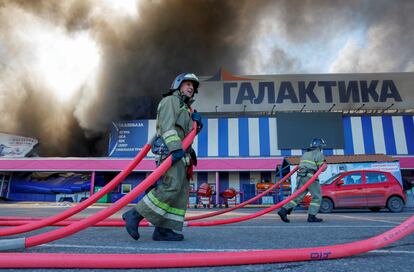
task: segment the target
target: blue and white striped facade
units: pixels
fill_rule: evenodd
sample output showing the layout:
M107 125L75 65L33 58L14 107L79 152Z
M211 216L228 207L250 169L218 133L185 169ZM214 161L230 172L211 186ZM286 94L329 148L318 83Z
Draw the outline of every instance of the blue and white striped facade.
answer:
M240 117L238 118L213 118L205 119L203 129L193 143L193 148L196 150L199 157L266 157L300 155L305 151L301 149L278 149L277 136L277 117ZM393 116L387 115L385 116L343 116L344 140L344 149L325 149L324 154L329 155L376 154L399 155L414 155L414 115L399 115ZM149 120L149 125L148 133L155 131L155 120Z
M277 117L240 117L236 118L205 118L203 129L192 145L200 158L213 158L218 157L222 158L241 157L280 157L303 154L304 150L300 149L279 149L277 141ZM344 136L344 149L325 149L324 154L329 155L376 154L385 154L395 156L414 156L414 115L376 116L363 115L365 116L346 116L342 117ZM231 186L237 190L242 190L244 184L254 184L265 179L274 180L274 172L259 172L253 170L249 172L197 172L192 183L197 187L204 181L215 185L218 175L220 190ZM148 134L155 132L155 120L148 120Z

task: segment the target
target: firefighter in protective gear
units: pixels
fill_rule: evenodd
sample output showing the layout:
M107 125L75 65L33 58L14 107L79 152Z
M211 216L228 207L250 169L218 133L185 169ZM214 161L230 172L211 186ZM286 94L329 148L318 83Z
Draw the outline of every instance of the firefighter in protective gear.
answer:
M194 94L198 92L199 80L193 73L184 73L177 76L173 82L169 91L164 96L158 105L156 127L157 135L165 144L167 148L167 153L159 154L158 159L158 164L171 154L173 163L163 176L162 181L155 188L148 192L140 202L135 207L123 214L123 219L125 222L127 231L133 239L138 240L140 236L138 230L138 224L144 218L148 220L155 227L152 239L158 241L180 241L184 239L183 234L174 231L182 231L187 206L190 174L192 173L192 167L196 162L195 153L191 147L187 150L182 150L182 140L193 128L193 120L197 122L198 132L202 127L202 123L200 114L196 112L192 113L189 108L194 99Z
M311 143L309 150L303 154L301 158L297 174L297 188L301 188L315 173L319 168L325 161L324 155L322 153L322 148L326 145L324 140L320 138L314 138ZM322 218L317 218L316 215L318 213L322 198L321 187L318 178L308 188L296 198L288 203L279 210L278 214L283 222L289 223L290 221L287 216L298 204L309 191L313 199L312 200L308 209L308 222L322 222Z

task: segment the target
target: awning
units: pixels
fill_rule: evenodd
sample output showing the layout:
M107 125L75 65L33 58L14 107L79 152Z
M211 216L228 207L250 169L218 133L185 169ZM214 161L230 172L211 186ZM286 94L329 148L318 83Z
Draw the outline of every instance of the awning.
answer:
M103 171L120 171L126 167L133 159L105 158L43 158L35 157L33 158L0 158L0 171L16 172L21 171L29 171L33 172L40 171L57 171L64 172L71 171L80 172ZM274 171L277 164L282 164L284 157L275 157L261 158L205 158L199 159L198 164L194 171ZM328 163L334 163L331 159L338 159L343 162L383 161L385 155L375 156L375 161L370 155L354 156L325 156L329 158ZM399 160L401 169L414 169L414 156L387 156L387 161L391 161ZM155 164L153 159L144 159L137 167L134 171L138 171L147 172L155 169ZM294 166L295 160L299 160L299 156L286 157ZM345 158L352 157L352 160L343 160ZM339 163L337 160L335 163Z
M82 172L101 171L120 171L128 166L132 159L104 158L37 158L26 158L0 159L0 171L10 171L14 172L21 171L59 171L63 172L68 171ZM276 165L282 163L284 157L271 157L267 158L204 158L198 160L198 165L194 171L275 171ZM133 171L141 171L145 172L154 170L156 166L153 159L144 159Z
M400 168L403 169L414 169L414 156L408 156L404 157L394 157L400 161Z

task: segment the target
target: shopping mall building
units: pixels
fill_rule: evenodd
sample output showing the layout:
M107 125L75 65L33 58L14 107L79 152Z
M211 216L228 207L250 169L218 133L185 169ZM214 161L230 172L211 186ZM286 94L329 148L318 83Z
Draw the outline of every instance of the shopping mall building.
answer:
M275 169L286 157L301 155L315 136L324 138L327 145L323 152L326 156L339 155L355 155L384 154L395 160L392 165L379 161L362 161L366 167L396 171L399 179L414 180L414 73L332 74L307 74L235 76L221 69L216 75L201 77L201 85L193 107L203 114L204 127L193 143L199 159L192 185L195 190L203 182L210 183L215 191L220 192L229 187L235 188L245 200L255 195L257 183L276 180ZM155 120L132 120L112 123L108 157L96 158L6 158L0 159L1 196L14 200L58 201L62 197L74 197L75 201L92 193L106 184L131 161L155 132ZM54 181L59 186L46 186L51 193L37 191L33 183L27 175L33 172L69 172L83 175L84 186L74 186L75 182L65 184ZM102 201L115 202L142 181L156 167L151 152L128 178ZM343 161L343 165L325 173L320 179L327 178L337 172L358 168L358 160ZM221 201L217 193L213 201ZM32 188L24 194L24 188Z

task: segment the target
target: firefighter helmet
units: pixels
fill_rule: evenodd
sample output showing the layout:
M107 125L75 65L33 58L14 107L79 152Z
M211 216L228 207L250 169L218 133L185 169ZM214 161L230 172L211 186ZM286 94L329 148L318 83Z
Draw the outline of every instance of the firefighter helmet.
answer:
M322 148L326 146L326 145L325 141L321 138L315 138L311 141L310 148Z
M200 82L198 78L195 74L191 73L182 73L176 77L171 85L170 90L170 91L174 91L180 88L181 83L184 81L192 81L194 86L194 93L198 93L198 87L200 83Z

